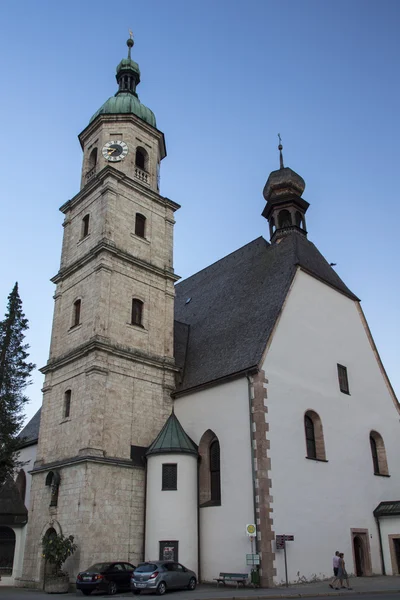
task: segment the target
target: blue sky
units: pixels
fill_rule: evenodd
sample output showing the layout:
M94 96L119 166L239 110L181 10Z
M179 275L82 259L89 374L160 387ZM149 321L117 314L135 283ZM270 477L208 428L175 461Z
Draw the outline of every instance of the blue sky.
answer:
M305 199L312 203L306 218L310 238L330 262L336 262L339 275L360 298L383 361L398 395L400 391L398 363L400 334L399 301L400 212L397 179L399 161L400 45L398 32L400 5L398 1L340 0L212 0L79 1L28 0L3 4L0 34L2 145L0 243L1 247L0 314L5 312L7 295L17 279L30 327L31 360L41 367L47 362L52 317L54 285L48 280L58 271L62 236L62 216L57 208L79 191L81 154L77 136L100 105L116 91L115 67L125 54L129 27L136 37L133 57L141 67L140 100L156 113L158 128L165 132L168 153L161 170L161 192L183 206L176 215L175 244L175 271L184 278L261 235L268 239L267 223L260 215L265 204L261 192L270 171L278 168L277 133L282 133L285 164L300 173L306 181ZM31 417L41 404L42 374L36 372L28 392L32 400L26 414Z

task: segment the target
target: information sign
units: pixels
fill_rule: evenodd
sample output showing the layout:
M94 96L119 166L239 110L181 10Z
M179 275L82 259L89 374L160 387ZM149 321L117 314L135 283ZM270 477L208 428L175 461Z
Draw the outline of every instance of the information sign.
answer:
M246 527L246 532L249 537L255 537L256 535L256 525L252 524L247 524Z
M246 564L252 566L261 564L260 563L260 558L259 554L246 554Z

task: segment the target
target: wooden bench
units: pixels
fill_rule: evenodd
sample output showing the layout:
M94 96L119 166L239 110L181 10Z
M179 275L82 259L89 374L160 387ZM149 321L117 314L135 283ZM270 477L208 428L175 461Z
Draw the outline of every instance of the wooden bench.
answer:
M245 586L248 578L248 574L246 573L220 573L218 578L214 578L217 582L217 586L219 586L219 583L223 583L225 586L227 581L229 582L231 581L236 583L236 585L237 589L240 583L244 586Z

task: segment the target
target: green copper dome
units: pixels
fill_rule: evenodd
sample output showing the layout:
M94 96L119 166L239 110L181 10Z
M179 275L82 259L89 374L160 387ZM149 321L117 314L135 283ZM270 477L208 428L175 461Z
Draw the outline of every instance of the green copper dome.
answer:
M156 121L154 113L147 107L140 102L136 91L136 87L140 82L140 72L139 65L131 59L131 49L134 43L132 38L127 40L128 52L128 57L121 60L116 69L116 77L119 87L115 96L110 97L90 119L90 123L98 116L102 114L133 114L150 125L156 128Z
M154 127L156 127L156 119L154 113L149 108L142 104L136 96L128 92L123 92L109 98L91 118L90 123L100 114L133 114Z

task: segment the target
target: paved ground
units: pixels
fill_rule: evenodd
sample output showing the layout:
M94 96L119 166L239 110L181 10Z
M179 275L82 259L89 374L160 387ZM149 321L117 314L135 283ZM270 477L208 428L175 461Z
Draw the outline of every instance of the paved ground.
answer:
M400 577L386 577L379 576L366 578L355 578L351 580L353 591L343 590L335 591L328 587L328 582L305 583L283 587L278 587L267 589L254 589L249 587L236 589L236 586L225 586L201 585L193 592L183 591L167 593L165 600L231 600L235 599L242 600L259 600L277 598L297 598L301 597L312 598L331 596L352 596L362 594L365 600L393 600L400 600ZM84 596L79 592L75 591L68 594L50 596L42 591L5 587L0 587L0 600L50 600L54 598L79 598L83 600ZM114 598L133 598L131 592L117 594ZM94 593L89 598L111 598L101 593ZM142 594L148 600L156 599L156 595ZM140 600L136 595L135 599Z

